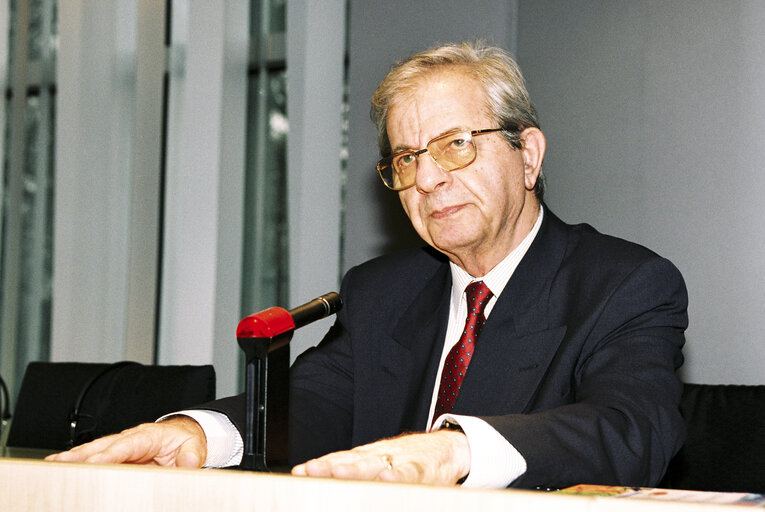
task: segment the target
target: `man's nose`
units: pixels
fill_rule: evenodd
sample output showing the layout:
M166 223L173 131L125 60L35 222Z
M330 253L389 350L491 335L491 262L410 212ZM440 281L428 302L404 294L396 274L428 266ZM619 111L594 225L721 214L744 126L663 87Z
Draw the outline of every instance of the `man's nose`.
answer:
M451 178L451 173L442 169L431 156L429 151L417 156L417 168L415 178L415 186L418 191L422 193L429 193L448 182Z

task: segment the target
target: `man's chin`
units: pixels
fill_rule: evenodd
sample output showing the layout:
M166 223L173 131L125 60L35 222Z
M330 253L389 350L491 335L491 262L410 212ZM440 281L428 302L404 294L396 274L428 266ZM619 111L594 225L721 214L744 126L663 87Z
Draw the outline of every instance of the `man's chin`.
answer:
M475 245L475 237L464 236L466 235L453 233L449 235L443 233L431 238L432 242L429 242L434 248L448 256L457 255L467 252L470 252Z

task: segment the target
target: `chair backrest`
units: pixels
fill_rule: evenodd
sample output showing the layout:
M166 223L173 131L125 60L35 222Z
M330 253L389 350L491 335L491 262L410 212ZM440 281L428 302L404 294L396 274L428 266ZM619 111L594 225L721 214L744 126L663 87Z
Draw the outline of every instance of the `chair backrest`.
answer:
M660 486L670 488L712 491L727 491L765 493L765 386L685 384L681 409L687 428L687 441L671 462L667 474Z
M165 414L203 403L215 399L215 374L212 366L147 366L132 362L123 362L111 364L91 363L63 363L31 362L27 367L19 392L7 439L7 446L62 450L68 448L73 440L75 445L106 435L118 432L143 422L150 422Z

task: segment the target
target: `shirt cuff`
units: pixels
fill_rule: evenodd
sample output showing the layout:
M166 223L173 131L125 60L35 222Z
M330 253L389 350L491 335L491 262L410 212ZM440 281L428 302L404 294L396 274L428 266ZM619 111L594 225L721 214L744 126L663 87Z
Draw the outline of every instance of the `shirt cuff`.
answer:
M463 483L463 487L480 488L504 488L526 472L527 467L525 459L503 436L484 420L471 416L444 414L439 417L430 431L438 430L447 420L452 423L458 424L467 437L471 453L471 462L470 471L466 479Z
M215 411L207 410L185 410L163 416L155 421L159 422L174 416L183 415L190 417L199 423L207 438L207 456L203 468L218 468L239 465L243 455L243 441L237 429L226 415Z

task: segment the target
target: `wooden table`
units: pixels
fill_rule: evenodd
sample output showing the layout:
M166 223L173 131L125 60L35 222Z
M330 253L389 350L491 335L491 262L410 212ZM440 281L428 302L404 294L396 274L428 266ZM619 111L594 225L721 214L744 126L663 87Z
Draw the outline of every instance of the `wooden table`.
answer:
M204 510L220 512L261 510L266 511L338 511L342 510L398 512L407 511L488 511L493 510L542 512L556 510L571 512L629 511L726 512L741 510L739 506L564 495L555 493L509 490L474 490L455 487L444 487L292 477L288 475L252 473L228 470L194 470L124 465L99 465L52 463L27 459L0 459L0 511L142 511L183 511Z

